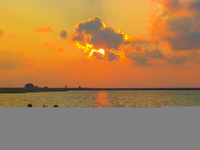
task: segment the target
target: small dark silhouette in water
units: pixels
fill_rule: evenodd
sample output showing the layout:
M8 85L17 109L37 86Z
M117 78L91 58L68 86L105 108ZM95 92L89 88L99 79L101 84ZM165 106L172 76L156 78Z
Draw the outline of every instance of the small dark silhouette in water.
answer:
M28 107L32 107L32 104L28 104Z
M43 107L48 107L48 106L43 104Z
M57 103L56 105L52 106L54 107L58 107Z

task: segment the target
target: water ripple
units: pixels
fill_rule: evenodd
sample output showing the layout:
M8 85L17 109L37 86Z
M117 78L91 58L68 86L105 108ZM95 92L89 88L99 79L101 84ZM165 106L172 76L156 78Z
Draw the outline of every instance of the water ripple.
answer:
M136 91L126 91L121 90L117 91L78 91L56 92L49 92L27 93L5 94L0 94L0 107L27 107L27 104L30 103L35 107L41 107L46 104L49 108L56 104L60 107L151 107L174 106L200 106L200 91L172 91L168 90L158 91L150 91L146 90Z

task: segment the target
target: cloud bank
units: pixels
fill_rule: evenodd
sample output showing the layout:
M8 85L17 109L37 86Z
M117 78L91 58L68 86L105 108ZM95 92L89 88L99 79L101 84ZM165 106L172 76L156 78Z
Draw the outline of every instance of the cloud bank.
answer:
M88 53L88 59L93 58L97 60L114 61L119 61L123 62L124 60L133 62L135 65L144 66L148 66L152 65L152 60L160 61L161 60L168 64L174 64L179 65L189 63L199 63L200 57L200 0L151 0L151 11L149 15L148 21L149 25L147 28L149 32L147 38L137 37L133 35L125 35L122 31L108 27L102 22L101 18L96 17L87 21L83 22L78 22L74 29L70 39L73 44L79 48L84 50L84 52ZM104 53L100 50L102 49L105 51ZM130 21L132 24L133 22L131 19Z
M169 64L174 64L179 65L189 63L198 63L199 65L200 53L200 0L151 0L151 11L149 16L149 20L150 25L148 28L150 35L150 39L151 43L157 44L160 48L166 51L171 54L170 58L167 58L166 61ZM187 56L185 56L185 52L187 52Z
M199 43L200 37L200 0L151 0L152 4L152 9L154 9L155 5L159 5L161 7L160 12L161 13L156 12L156 10L152 11L151 16L151 26L149 29L151 35L157 39L157 43L160 43L160 40L165 41L168 43L173 51L188 50L195 50L200 48L200 41Z

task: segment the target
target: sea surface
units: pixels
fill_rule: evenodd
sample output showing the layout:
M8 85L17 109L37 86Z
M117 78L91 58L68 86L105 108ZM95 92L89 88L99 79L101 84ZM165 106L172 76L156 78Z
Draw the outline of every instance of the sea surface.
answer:
M114 90L112 91L77 91L55 92L46 92L26 93L4 94L0 94L0 107L26 107L30 103L35 107L43 107L43 105L47 105L49 107L53 107L56 103L60 107L157 107L184 106L200 106L200 90Z

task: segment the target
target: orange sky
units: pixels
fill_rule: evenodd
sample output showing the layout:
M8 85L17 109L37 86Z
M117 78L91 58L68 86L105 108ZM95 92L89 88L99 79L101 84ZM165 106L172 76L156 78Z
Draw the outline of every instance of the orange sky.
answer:
M20 0L16 1L12 0L0 1L0 87L10 86L21 87L28 83L32 83L40 87L64 87L65 85L69 87L118 87L127 88L164 87L200 87L200 81L199 77L200 69L200 0L98 0L76 0L72 1L66 0L51 1L47 0Z

